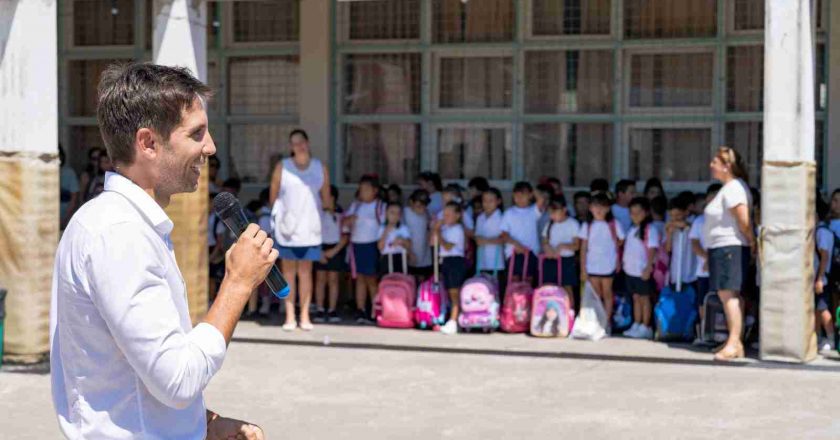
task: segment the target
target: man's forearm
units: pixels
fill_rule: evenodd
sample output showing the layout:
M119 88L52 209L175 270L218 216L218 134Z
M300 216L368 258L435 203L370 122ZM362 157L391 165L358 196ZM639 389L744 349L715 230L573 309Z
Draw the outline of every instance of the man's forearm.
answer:
M250 292L251 289L239 283L229 281L227 278L223 280L216 298L203 321L217 328L223 336L227 344L229 344L236 325L247 302L249 297L240 292Z

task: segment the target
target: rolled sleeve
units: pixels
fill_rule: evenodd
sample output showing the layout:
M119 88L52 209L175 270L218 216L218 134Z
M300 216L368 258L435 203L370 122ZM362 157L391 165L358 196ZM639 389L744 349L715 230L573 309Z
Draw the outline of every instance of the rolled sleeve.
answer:
M163 240L151 230L131 223L115 225L102 232L94 244L87 262L92 286L92 299L120 350L150 393L164 405L178 409L185 408L202 395L203 390L221 367L227 345L218 330L208 324L200 324L187 332L184 328L189 321L184 291L173 292L173 285L182 285L174 260L169 255Z

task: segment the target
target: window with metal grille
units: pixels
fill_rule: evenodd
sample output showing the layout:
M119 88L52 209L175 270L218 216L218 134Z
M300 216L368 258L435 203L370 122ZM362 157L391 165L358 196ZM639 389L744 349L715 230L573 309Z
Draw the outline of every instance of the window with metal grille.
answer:
M420 126L415 124L397 123L367 123L363 124L348 124L344 126L343 136L344 152L342 159L345 183L357 183L364 174L376 173L384 184L414 184L420 171Z
M631 107L651 108L678 107L710 107L712 103L714 55L710 52L688 52L684 53L654 54L639 53L631 55L630 72L630 95L629 102Z
M530 51L525 53L525 113L537 113L550 114L563 112L580 113L612 113L613 97L613 50L562 50L560 51Z
M91 148L97 147L105 150L105 145L98 126L74 126L69 128L69 145L64 146L68 163L79 175L88 167L88 153Z
M297 126L280 124L235 124L230 127L229 157L231 174L238 176L243 182L250 183L257 182L262 183L270 181L270 176L273 170L273 166L288 149L287 144L288 135Z
M213 94L207 102L207 110L210 115L213 116L219 115L221 110L219 102L221 98L220 94L221 74L219 66L217 62L213 60L208 60L207 65L207 84L211 89Z
M727 111L752 112L762 111L763 105L764 59L764 46L732 46L727 49Z
M73 13L73 45L78 46L95 46L132 45L134 41L134 28L135 24L134 0L74 0L72 5Z
M395 53L393 54L349 54L344 56L343 111L348 114L395 114L420 113L421 64L421 55L417 53Z
M481 176L493 180L507 180L511 177L512 149L509 130L502 127L448 127L437 129L437 138L438 171L443 179L467 180L472 178Z
M512 41L514 36L515 22L515 12L513 0L485 0L464 2L460 0L433 0L433 38L436 43L471 42L489 42Z
M531 22L533 36L591 35L608 35L610 32L611 0L532 0Z
M536 124L526 124L524 128L524 165L525 175L532 180L542 176L558 177L566 186L584 186L596 178L611 178L613 162L613 125L608 123L540 123Z
M114 63L131 61L126 59L120 60L103 59L101 60L74 60L68 61L68 67L67 71L68 77L67 85L68 101L68 111L70 116L96 116L97 100L97 89L100 77L103 71L110 65Z
M420 20L421 4L420 0L376 0L372 1L340 2L338 12L340 30L345 40L411 40L420 38Z
M513 62L511 57L444 57L440 59L439 82L439 107L443 109L452 108L472 109L495 108L511 108Z
M743 31L760 30L764 29L765 7L765 0L731 0L734 2L732 16L735 31Z
M630 149L629 153L630 167L630 177L636 180L645 180L652 177L657 177L664 181L678 181L682 182L703 181L709 180L709 169L711 137L711 128L631 128L630 133Z
M299 40L300 12L300 0L274 0L270 1L263 1L233 2L233 41L237 43L254 42L290 42Z
M736 150L741 156L747 169L750 185L759 186L761 182L761 170L763 158L763 123L760 121L748 121L742 122L727 122L725 127L726 145Z
M298 55L289 56L242 57L230 58L228 83L229 89L229 113L233 115L296 115L298 110Z
M716 35L717 29L717 13L716 6L717 0L624 0L625 38L673 38L712 37Z

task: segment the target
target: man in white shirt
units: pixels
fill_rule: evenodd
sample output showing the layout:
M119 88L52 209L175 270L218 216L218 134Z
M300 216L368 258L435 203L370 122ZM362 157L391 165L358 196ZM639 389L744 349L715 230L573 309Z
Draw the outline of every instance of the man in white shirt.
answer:
M102 75L99 87L98 123L116 170L105 175L105 192L78 211L69 224L57 250L51 304L51 368L53 401L63 435L73 439L179 439L264 438L260 428L241 421L220 417L205 408L202 392L221 367L233 330L253 289L263 281L277 257L273 243L257 225L250 225L226 256L226 276L204 321L193 328L189 317L185 283L175 260L171 236L173 224L164 211L173 194L196 191L202 166L215 151L204 105L209 89L183 69L144 64L110 66Z

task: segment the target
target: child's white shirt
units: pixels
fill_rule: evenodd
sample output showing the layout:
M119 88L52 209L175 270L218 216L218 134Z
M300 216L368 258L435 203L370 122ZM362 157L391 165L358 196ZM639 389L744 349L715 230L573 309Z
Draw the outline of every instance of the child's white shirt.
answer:
M489 216L482 212L478 217L476 223L476 237L487 239L496 239L500 237L502 233L502 221L503 215L501 210L498 209ZM479 246L477 256L479 270L504 270L504 266L503 245L498 244L487 245Z
M705 219L705 215L699 215L694 221L691 226L689 233L689 239L692 243L694 240L698 240L700 245L703 250L708 250L705 237L703 231ZM710 275L708 271L705 267L706 263L706 259L698 255L694 254L696 263L696 276L699 278L708 278ZM692 254L693 252L693 244L692 246Z
M541 246L538 237L538 221L542 213L535 204L525 208L521 208L517 206L513 206L509 208L504 212L502 220L502 231L506 233L513 239L526 247L536 254L540 253ZM505 248L505 253L508 258L512 256L514 252L514 246L509 244Z
M370 202L355 201L347 211L347 216L356 216L351 232L351 243L363 244L376 242L378 239L380 225L385 222L385 204L378 200Z
M646 232L642 231L642 237L638 236L639 230L639 226L633 225L628 232L624 243L623 264L623 270L629 276L639 278L643 275L644 270L648 263L648 250L659 248L661 241L658 230L652 224L648 224ZM647 240L645 244L644 237Z
M617 268L618 250L616 240L624 240L625 235L620 223L614 221L616 238L613 238L609 222L594 220L591 224L592 230L591 235L589 231L591 225L587 223L582 224L580 229L579 238L587 241L587 252L585 264L585 269L588 274L605 276L614 274Z
M555 223L549 222L542 231L542 239L547 240L549 245L555 249L561 245L571 245L577 237L580 229L580 222L568 216L564 221ZM573 257L575 252L568 249L563 249L559 252L561 257Z
M400 254L409 251L402 246L394 243L397 239L403 239L410 240L411 236L409 228L405 224L401 224L400 226L389 231L388 235L386 239L384 248L381 252L382 255L396 254ZM386 226L382 225L379 230L379 240L385 234Z
M460 223L452 225L441 225L441 241L440 252L439 254L441 258L448 257L465 257L465 250L466 238L464 228ZM451 249L447 250L443 245L444 242L454 245Z

